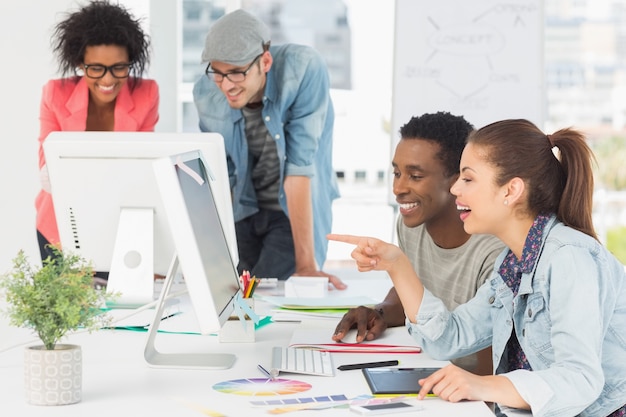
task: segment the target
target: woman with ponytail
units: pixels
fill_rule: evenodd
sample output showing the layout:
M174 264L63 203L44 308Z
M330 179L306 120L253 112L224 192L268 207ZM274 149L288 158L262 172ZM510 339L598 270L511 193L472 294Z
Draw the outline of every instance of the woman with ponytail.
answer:
M447 401L480 400L495 403L497 415L503 416L512 408L530 410L534 416L556 416L613 417L626 415L626 273L623 265L597 240L592 221L593 176L592 167L593 155L580 131L565 128L547 136L528 120L505 120L490 124L471 134L462 155L459 180L451 187L467 233L496 235L507 247L496 261L492 275L469 302L450 311L422 285L404 254L396 246L371 238L329 234L329 239L357 244L352 255L361 271L387 270L402 302L409 331L428 354L438 359L451 359L492 346L494 376L477 376L450 364L421 381L420 399L430 391Z

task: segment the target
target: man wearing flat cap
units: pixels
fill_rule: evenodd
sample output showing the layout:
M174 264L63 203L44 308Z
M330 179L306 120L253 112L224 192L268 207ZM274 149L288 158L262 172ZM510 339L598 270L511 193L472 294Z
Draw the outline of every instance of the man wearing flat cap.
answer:
M314 49L303 45L287 44L270 46L269 28L253 15L240 9L222 17L213 24L207 35L201 61L207 63L206 74L195 83L193 93L201 131L221 133L225 140L239 254L238 272L245 270L258 277L274 277L285 279L292 275L309 276L326 276L338 290L347 287L339 278L322 271L328 247L326 236L331 230L333 200L339 196L332 160L332 140L334 113L329 91L329 75L323 59Z

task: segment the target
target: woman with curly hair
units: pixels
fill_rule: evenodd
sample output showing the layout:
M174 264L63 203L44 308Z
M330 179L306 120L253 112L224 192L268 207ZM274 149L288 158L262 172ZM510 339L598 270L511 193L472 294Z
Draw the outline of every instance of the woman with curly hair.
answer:
M48 177L43 143L51 131L153 131L158 119L159 92L156 81L141 78L149 61L150 45L149 36L143 32L139 20L134 18L123 6L105 1L96 0L90 2L72 13L68 13L66 18L55 26L52 39L52 48L57 58L60 72L63 78L51 80L44 86L40 110L39 164L42 189L36 199L37 218L36 227L42 260L51 255L46 245L60 243Z

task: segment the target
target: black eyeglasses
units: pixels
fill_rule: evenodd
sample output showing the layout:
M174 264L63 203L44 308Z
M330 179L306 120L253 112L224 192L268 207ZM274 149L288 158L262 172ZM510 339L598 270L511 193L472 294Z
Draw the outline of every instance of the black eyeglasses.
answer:
M254 58L250 65L243 71L234 71L227 73L223 73L216 71L210 69L210 62L205 71L207 77L217 83L221 83L225 77L226 78L233 83L239 83L244 81L248 73L256 62L263 54L263 53Z
M83 64L82 69L87 77L94 79L99 79L104 77L108 71L113 77L118 78L128 78L132 64L115 64L110 66L106 66L99 64Z

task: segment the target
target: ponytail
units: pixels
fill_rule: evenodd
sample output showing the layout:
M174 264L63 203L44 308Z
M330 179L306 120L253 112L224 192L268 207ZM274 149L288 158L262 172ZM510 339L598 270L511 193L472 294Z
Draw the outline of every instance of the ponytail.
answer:
M527 209L530 215L553 213L565 224L597 239L592 220L593 190L592 153L581 133L570 128L562 129L551 135L546 135L532 123L523 119L513 119L492 123L469 135L468 142L485 148L485 160L497 169L496 180L497 185L503 185L513 178L518 177L526 182L527 194ZM554 148L558 150L555 155Z
M565 175L565 183L556 214L563 223L597 239L596 233L593 224L592 215L594 183L592 165L595 159L591 150L585 141L584 137L580 132L570 129L562 129L551 135L549 139L558 150L560 162Z

